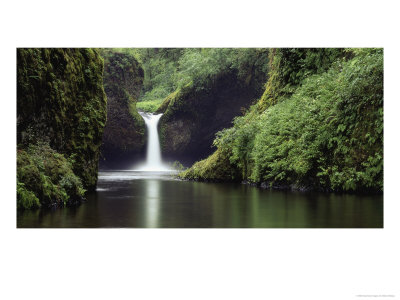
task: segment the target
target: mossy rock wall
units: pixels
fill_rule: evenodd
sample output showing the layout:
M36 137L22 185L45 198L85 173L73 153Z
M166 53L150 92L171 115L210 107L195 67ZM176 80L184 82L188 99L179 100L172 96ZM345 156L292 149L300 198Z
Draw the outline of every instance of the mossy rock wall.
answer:
M211 83L206 86L201 87L197 87L192 84L187 85L167 97L165 102L168 106L160 121L160 133L162 152L164 158L171 160L178 160L187 165L204 158L211 154L215 149L212 145L216 133L224 128L231 126L232 119L236 116L241 115L243 110L249 107L253 101L257 98L257 94L251 84L241 81L233 71L228 73L221 74Z
M179 174L179 178L189 180L212 182L236 182L241 180L240 171L237 167L230 163L229 157L230 155L229 153L225 153L224 150L217 149L214 153L205 159L197 162L190 168L184 171Z
M136 104L143 82L143 69L137 61L132 55L125 53L120 53L109 50L103 50L102 54L105 60L104 85L108 100L107 107L107 122L104 130L103 143L101 149L102 158L101 156L100 166L108 168L121 167L143 156L145 148L146 137L145 134L145 125L144 121L137 111Z
M106 97L103 87L103 60L99 53L96 49L40 49L17 49L17 142L22 150L31 144L35 144L40 141L48 144L54 150L67 157L74 157L72 167L74 172L81 180L86 189L94 189L96 185L101 141L106 118Z

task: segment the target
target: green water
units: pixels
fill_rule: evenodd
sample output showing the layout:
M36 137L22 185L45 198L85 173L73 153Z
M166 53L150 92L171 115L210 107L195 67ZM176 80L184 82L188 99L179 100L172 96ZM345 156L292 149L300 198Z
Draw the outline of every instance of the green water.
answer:
M97 192L88 195L86 202L78 206L49 210L24 211L17 214L17 227L60 228L89 228L110 227L119 228L123 227L134 228L383 228L383 195L362 195L311 193L271 191L238 184L221 184L177 181L170 174L126 171L116 172L100 172Z

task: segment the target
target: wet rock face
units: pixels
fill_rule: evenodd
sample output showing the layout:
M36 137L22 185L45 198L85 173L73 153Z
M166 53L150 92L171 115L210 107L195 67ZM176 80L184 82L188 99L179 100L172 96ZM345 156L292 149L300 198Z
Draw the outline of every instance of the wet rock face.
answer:
M184 153L186 148L188 148L191 140L192 132L195 128L196 124L189 119L185 118L180 118L182 119L177 119L167 122L163 126L163 132L165 132L166 140L164 140L164 154L172 156L178 153Z
M170 101L169 105L160 121L161 141L163 156L170 160L178 160L187 165L204 158L211 154L216 149L211 146L216 133L226 127L230 127L234 117L240 115L243 108L247 108L258 96L254 89L250 86L243 82L238 80L236 74L230 73L221 76L208 86L201 89L197 89L191 85L185 87L178 91Z
M105 52L103 55L105 59L104 86L108 99L107 108L107 120L103 136L103 141L101 149L101 154L100 167L109 168L116 168L125 167L144 155L145 147L145 124L142 118L138 113L136 109L136 103L142 86L143 78L143 70L135 58L131 55L123 53Z
M51 148L67 157L74 156L73 171L81 180L86 189L92 189L96 186L101 139L106 118L106 98L103 87L103 60L96 49L58 49L26 48L17 50L17 143L21 149L40 142L48 143Z

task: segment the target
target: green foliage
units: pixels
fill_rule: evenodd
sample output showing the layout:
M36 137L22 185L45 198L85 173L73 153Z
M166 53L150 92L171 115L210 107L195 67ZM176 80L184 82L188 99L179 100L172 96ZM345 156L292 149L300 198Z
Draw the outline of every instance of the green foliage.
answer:
M198 49L186 49L179 61L179 72L177 76L177 87L181 87L193 81L195 89L202 89L211 83L223 73L232 72L236 73L242 82L249 85L252 80L261 80L262 85L265 80L265 74L267 73L268 63L267 57L268 53L268 49L247 48L208 48Z
M84 195L85 191L85 190L82 185L80 179L72 173L70 172L69 172L61 176L61 180L59 182L59 186L60 186L62 190L64 190L68 198L70 197L67 195L78 195L82 197Z
M61 154L50 148L48 144L39 144L37 145L31 145L26 149L19 149L17 152L17 207L25 209L39 207L43 205L47 207L54 206L61 206L82 200L85 192L80 178L74 174L71 160L67 159Z
M207 88L221 75L231 72L235 73L243 84L250 85L254 85L255 89L260 89L265 81L265 75L267 72L267 62L268 49L246 48L189 48L183 49L168 48L164 49L139 49L145 74L142 95L139 101L143 101L148 102L153 101L157 102L177 90L192 83L194 88L199 91Z
M156 111L156 113L164 113L167 109L168 108L171 101L176 101L174 100L180 93L181 89L177 89L172 93L170 94L164 99L163 100L159 106Z
M37 198L33 192L26 189L24 184L19 182L17 182L17 208L20 209L26 209L39 208L41 205L38 198Z
M231 181L240 180L240 175L235 167L230 163L229 158L229 153L221 149L216 149L218 150L206 159L195 163L191 168L179 174L178 176L183 179L187 179L201 181Z
M226 48L224 49L212 48L210 49L187 49L179 61L180 71L177 77L177 86L179 87L189 84L187 83L193 82L195 87L200 89L207 85L209 81L213 80L216 76L224 70L229 70L229 68L232 64L232 56L230 55L233 49Z
M341 191L383 191L383 49L358 49L351 52L351 60L338 59L326 73L311 65L319 63L318 54L307 64L307 59L302 63L306 69L296 72L305 78L291 96L288 95L260 114L256 113L260 104L252 108L245 116L236 118L233 127L220 132L215 141L219 154L224 153L232 165L240 170L242 179L258 182L266 182L271 185L294 185L298 187L310 187L319 189ZM201 161L183 174L183 177L195 177L207 171L211 178L216 178L207 165ZM278 73L286 74L286 86L280 85L278 92L287 91L287 85L295 86L297 77L278 69ZM321 72L319 75L309 75Z
M153 101L142 101L137 103L136 105L137 109L146 112L156 112L163 101L163 99L157 99Z
M333 152L333 156L319 175L325 181L331 180L331 185L337 188L344 184L344 189L357 189L362 186L368 189L376 189L383 190L383 49L355 49L355 57L344 66L339 78L339 84L334 92L337 98L337 113L332 119L332 125L330 129L332 136L326 147Z
M142 48L136 50L139 54L139 60L143 66L144 72L143 88L141 97L139 101L152 101L156 99L162 99L172 92L173 92L176 87L175 81L178 70L178 61L185 49L177 48Z
M253 150L255 136L260 129L261 124L257 121L259 117L255 112L255 106L253 106L244 117L238 117L234 119L234 126L230 128L222 130L216 134L216 138L214 141L214 145L225 150L225 153L230 153L229 159L232 164L242 171L242 178L247 178L250 174L252 166L250 156L252 148Z
M142 49L138 48L102 48L101 51L103 53L107 51L109 51L115 53L121 53L126 54L130 56L133 56L137 61L142 62Z
M291 95L302 82L307 77L313 74L319 74L327 70L336 59L345 56L345 50L338 48L280 48L269 51L269 71L268 80L265 86L265 90L259 102L259 109L262 111Z

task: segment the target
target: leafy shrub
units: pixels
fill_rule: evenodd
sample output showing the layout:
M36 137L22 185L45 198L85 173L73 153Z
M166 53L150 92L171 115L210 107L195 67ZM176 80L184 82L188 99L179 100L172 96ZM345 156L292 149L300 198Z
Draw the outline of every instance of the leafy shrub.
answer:
M20 209L26 209L37 208L41 206L41 205L38 198L37 198L33 192L26 189L24 184L19 182L17 182L17 208Z
M72 169L72 161L67 159L63 155L50 148L48 144L38 144L36 145L31 145L26 149L19 149L17 153L17 207L25 209L43 206L49 207L52 206L63 206L78 201L82 200L85 192L80 178L75 175Z

